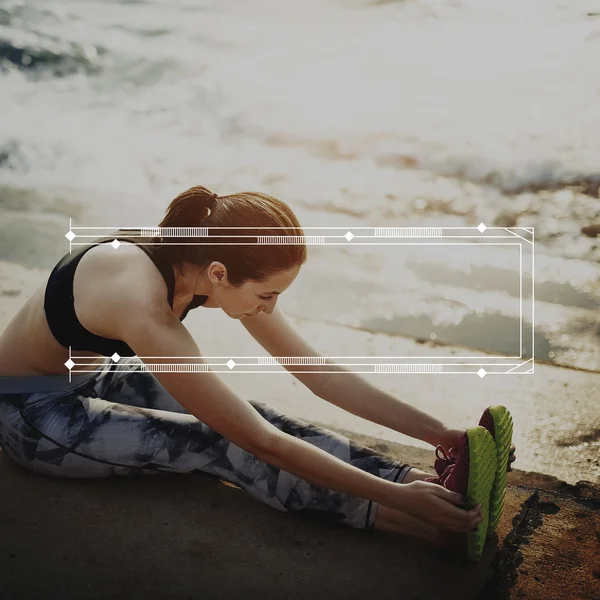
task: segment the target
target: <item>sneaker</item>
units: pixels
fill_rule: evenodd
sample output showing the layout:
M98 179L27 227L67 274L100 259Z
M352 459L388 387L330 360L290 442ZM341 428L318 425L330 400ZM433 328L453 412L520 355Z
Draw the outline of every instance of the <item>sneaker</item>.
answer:
M467 555L470 560L479 561L482 554L488 528L490 496L496 473L496 450L494 441L488 430L480 425L466 431L458 447L451 450L449 458L444 452L442 457L438 456L437 467L441 468L445 464L444 470L435 477L429 477L424 480L441 485L468 498L468 503L464 506L467 510L479 504L482 506L483 519L474 531L467 532ZM456 462L450 462L454 457Z
M436 458L434 465L435 470L440 477L442 476L447 467L455 463L456 461L456 455L458 451L456 448L450 448L449 455L446 453L444 448L440 445L438 445L435 450Z
M494 533L502 514L505 498L508 461L513 430L512 418L508 410L502 406L495 406L486 408L478 424L489 432L494 441L496 454L495 467L495 475L490 498L489 513L489 521L487 533L488 538Z

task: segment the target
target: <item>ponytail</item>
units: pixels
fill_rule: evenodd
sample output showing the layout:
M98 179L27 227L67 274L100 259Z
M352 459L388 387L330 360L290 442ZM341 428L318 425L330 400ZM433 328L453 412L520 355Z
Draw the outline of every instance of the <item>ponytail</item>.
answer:
M170 264L180 272L184 261L204 268L214 261L219 261L227 267L229 283L237 287L249 279L261 281L278 272L302 265L307 260L307 250L304 241L304 233L294 213L287 204L267 194L248 192L219 196L202 186L195 186L183 192L171 201L159 226L163 228L208 228L205 236L154 237L152 242L160 242L152 247L152 252L160 262ZM279 244L261 244L258 236L297 236L295 243Z

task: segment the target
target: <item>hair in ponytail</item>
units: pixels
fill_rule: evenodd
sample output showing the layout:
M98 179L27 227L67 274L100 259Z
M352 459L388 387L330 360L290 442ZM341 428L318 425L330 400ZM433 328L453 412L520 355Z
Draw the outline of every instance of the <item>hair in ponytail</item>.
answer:
M204 268L214 261L222 262L227 269L229 282L236 287L248 280L262 281L278 272L302 265L306 261L307 251L303 231L294 213L287 204L269 195L255 192L245 192L223 196L218 196L202 186L194 186L178 195L170 204L159 226L165 228L208 228L208 236L194 237L173 237L153 238L153 242L162 242L151 247L158 261L169 264L179 271L185 261ZM300 243L268 244L259 244L258 236L299 236Z

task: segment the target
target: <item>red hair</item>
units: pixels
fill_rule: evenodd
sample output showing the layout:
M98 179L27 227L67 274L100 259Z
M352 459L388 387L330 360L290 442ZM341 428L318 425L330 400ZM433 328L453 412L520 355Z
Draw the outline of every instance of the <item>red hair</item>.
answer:
M208 236L196 237L157 237L152 240L166 242L151 247L158 260L171 264L180 271L183 263L188 262L204 268L214 261L221 262L227 269L229 282L236 287L248 280L262 281L278 272L300 266L307 260L307 251L302 228L290 207L281 200L266 194L255 192L243 192L220 197L201 186L194 186L178 195L169 205L159 227L196 228L208 228L217 227L221 229L208 229ZM258 243L258 236L294 236L299 238L292 243ZM247 238L236 238L230 236L251 236Z

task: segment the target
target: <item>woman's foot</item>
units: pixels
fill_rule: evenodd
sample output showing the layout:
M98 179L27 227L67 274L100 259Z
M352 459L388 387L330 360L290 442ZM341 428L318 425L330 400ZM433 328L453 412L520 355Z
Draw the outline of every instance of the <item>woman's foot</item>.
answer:
M503 406L493 406L485 409L479 421L479 425L487 429L494 441L496 448L496 458L494 479L490 495L489 520L487 531L487 537L492 536L502 515L506 488L507 472L512 470L511 463L515 461L515 447L512 443L512 437L513 429L512 418L508 410ZM458 447L450 447L447 453L443 446L437 445L436 452L435 469L438 476L426 480L443 484L453 470L452 465L456 462L459 449ZM465 443L460 437L460 432L456 432L457 446L461 446Z
M509 465L513 427L512 418L508 410L503 406L492 406L485 410L478 424L485 427L493 438L496 450L495 475L490 497L489 514L489 522L487 532L489 538L494 532L500 519L503 509L506 489L507 471L510 467Z
M479 503L482 507L483 519L475 530L466 534L468 558L477 561L481 558L487 533L489 514L490 497L496 474L496 447L493 439L488 430L481 426L466 430L459 446L451 450L451 457L445 458L438 456L436 471L440 470L447 460L447 464L439 477L427 477L426 481L439 484L448 489L468 497L469 503L465 508L471 508ZM449 536L445 535L440 539L443 545L447 544ZM455 456L456 462L450 462Z

